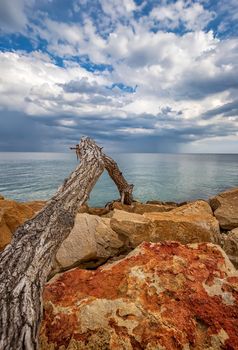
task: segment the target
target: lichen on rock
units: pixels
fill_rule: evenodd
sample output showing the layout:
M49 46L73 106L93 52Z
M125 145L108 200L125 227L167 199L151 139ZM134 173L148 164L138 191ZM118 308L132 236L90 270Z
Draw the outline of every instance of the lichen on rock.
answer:
M41 343L41 350L106 349L116 350L123 349L167 350L186 349L202 350L223 349L238 349L238 274L220 247L210 243L200 243L184 246L177 242L151 243L145 242L130 253L125 259L101 267L94 271L76 269L57 275L46 285L44 295L44 318L42 322L40 339Z

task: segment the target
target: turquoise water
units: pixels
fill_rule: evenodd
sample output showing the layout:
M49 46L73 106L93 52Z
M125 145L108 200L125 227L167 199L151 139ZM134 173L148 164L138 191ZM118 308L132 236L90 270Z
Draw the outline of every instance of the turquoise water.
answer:
M117 161L127 180L135 185L134 193L134 197L139 200L144 201L154 199L158 199L166 201L182 201L200 198L206 199L230 187L238 187L238 154L117 154L111 156ZM71 153L67 154L53 153L0 153L0 193L6 197L21 201L41 199L47 199L51 197L63 181L75 167L77 163L75 155ZM105 172L100 179L93 190L90 197L90 204L94 206L103 206L109 201L118 198L118 193L112 181Z

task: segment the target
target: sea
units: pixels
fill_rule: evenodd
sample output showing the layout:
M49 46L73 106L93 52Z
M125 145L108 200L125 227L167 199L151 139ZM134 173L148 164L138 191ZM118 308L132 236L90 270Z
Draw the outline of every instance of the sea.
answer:
M110 155L115 159L128 182L134 184L134 199L141 201L156 200L180 202L197 199L206 199L220 192L233 187L238 187L238 154L191 154L122 153ZM78 164L75 154L71 153L19 153L7 152L0 154L0 194L7 198L19 201L48 200ZM119 198L117 189L105 170L90 194L89 205L94 206L104 206L107 202Z

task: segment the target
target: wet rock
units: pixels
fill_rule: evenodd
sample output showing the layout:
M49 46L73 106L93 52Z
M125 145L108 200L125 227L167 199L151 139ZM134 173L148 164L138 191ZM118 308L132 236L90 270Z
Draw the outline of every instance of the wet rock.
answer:
M90 215L86 213L77 214L74 226L69 235L62 243L56 255L55 263L51 275L52 275L59 271L66 270L79 265L86 267L94 267L99 265L106 261L107 259L120 253L124 248L124 243L110 227L110 219Z
M222 234L221 237L221 241L220 243L224 251L225 251L229 258L236 268L238 268L238 228L236 228L226 234Z
M237 227L238 227L238 188L234 188L234 189L229 190L222 193L210 199L209 201L212 208L215 216L219 222L221 228L225 230L231 230Z
M93 350L105 349L118 350L123 349L168 350L195 349L199 350L238 349L238 334L237 330L238 308L238 275L221 248L212 244L203 243L184 246L176 242L164 243L143 243L124 259L118 262L99 268L95 271L75 269L56 276L46 285L44 293L44 316L41 327L40 342L40 350Z
M10 200L0 200L0 250L4 248L8 243L10 243L13 232L17 229L17 227L24 223L26 220L31 218L44 206L45 202L41 201L28 202L24 203L17 202Z

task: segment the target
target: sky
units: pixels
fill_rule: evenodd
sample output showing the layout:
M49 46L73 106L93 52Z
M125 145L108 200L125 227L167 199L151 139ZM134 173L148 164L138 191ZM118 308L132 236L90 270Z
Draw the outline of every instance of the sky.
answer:
M107 150L113 152L238 153L238 0L177 0L10 0L0 0L0 151L30 151L63 152L78 142L82 136L90 136Z

